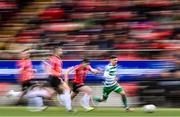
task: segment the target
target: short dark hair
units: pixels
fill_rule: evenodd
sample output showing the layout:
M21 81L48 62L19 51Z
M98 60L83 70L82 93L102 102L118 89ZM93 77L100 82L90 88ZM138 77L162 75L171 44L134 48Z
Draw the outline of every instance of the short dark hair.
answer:
M111 58L109 59L114 59L118 57L113 55L109 57Z
M90 62L88 58L84 57L86 58L83 58L82 63L89 63Z

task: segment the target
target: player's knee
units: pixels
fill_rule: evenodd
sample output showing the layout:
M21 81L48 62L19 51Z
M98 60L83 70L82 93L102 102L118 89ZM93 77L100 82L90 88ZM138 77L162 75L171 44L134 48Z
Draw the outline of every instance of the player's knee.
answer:
M72 93L71 95L71 99L75 99L73 98L76 97L78 93Z
M124 93L120 93L121 96L126 96L126 94Z
M89 92L91 95L92 93L92 89L90 87Z
M54 87L55 91L59 94L62 94L63 92L63 90L57 87Z
M85 92L86 93L90 95L92 94L92 89L91 88L87 88Z
M65 90L70 90L69 86L65 83L64 82L58 86L60 87L58 88Z
M123 90L120 94L121 96L125 96L126 94Z

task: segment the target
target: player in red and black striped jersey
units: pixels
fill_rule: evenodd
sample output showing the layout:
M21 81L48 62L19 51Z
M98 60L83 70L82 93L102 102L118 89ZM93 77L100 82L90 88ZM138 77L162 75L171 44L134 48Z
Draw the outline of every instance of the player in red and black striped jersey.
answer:
M48 68L49 72L49 82L52 87L59 93L61 92L60 87L63 82L62 66L62 61L60 55L60 54L62 50L61 48L55 48L53 52L53 55L48 58L49 70Z
M82 98L82 105L85 110L90 111L94 109L94 108L89 106L90 96L91 98L92 89L88 86L84 84L86 75L89 71L95 74L99 73L101 72L97 70L92 68L90 65L90 63L88 59L86 58L82 60L82 63L73 67L69 68L65 74L65 81L68 82L68 74L70 74L70 72L74 72L74 77L72 82L72 86L73 94L71 95L72 99L80 92L83 92L84 94L84 96Z
M18 74L18 80L19 82L22 86L22 91L24 91L28 89L29 87L33 85L33 83L31 81L32 77L33 78L35 70L33 70L32 65L32 63L30 59L30 55L29 50L26 50L20 53L20 57L21 59L17 61L17 65L19 73Z
M49 73L49 77L48 79L51 86L55 89L58 94L58 100L59 98L64 102L65 108L66 106L67 111L72 111L71 102L70 89L66 82L64 82L62 70L62 59L60 57L62 53L62 49L58 47L53 50L53 55L48 58L48 62L49 66L48 69Z
M30 59L30 55L29 50L30 49L22 51L19 55L20 59L21 60L18 60L16 64L18 68L18 79L17 79L20 84L22 88L22 91L15 92L12 90L7 93L8 96L12 96L19 97L18 103L20 101L27 92L28 88L35 84L35 83L32 82L32 78L33 80L35 70L32 67L32 63Z

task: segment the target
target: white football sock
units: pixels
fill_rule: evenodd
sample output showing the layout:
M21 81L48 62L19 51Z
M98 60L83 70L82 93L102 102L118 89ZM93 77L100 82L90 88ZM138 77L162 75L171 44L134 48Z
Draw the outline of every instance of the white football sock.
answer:
M61 105L65 106L64 95L65 94L58 94L57 97L58 101Z
M90 99L90 95L89 95L85 93L81 100L81 106L86 109L90 107L89 104Z
M71 99L71 95L69 90L65 90L65 99L66 107L68 110L72 110Z
M67 110L71 110L72 109L71 102L71 98L70 91L68 90L64 90L64 93L59 95L58 97L60 98L58 98L59 102L62 102L63 106L64 105ZM61 98L61 101L60 100Z
M50 95L47 90L39 88L34 89L29 91L28 92L26 95L28 97L38 97L36 96L43 97L50 97Z
M42 97L31 97L29 98L28 99L28 106L33 107L41 107L45 104L43 104L43 100Z

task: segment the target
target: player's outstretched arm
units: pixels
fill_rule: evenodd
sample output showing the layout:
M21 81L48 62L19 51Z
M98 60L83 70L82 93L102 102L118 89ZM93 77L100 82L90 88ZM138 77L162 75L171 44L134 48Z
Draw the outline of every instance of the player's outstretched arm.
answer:
M94 74L102 73L100 70L92 68L93 67L90 67L90 71Z

